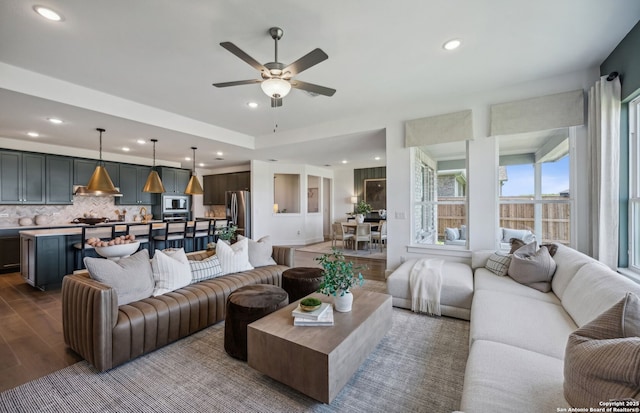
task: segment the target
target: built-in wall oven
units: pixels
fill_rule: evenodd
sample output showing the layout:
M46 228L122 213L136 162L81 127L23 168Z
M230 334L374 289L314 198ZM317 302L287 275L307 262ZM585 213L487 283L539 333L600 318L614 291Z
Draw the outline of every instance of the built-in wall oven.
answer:
M190 202L190 197L187 195L162 195L162 219L166 221L171 220L189 220Z

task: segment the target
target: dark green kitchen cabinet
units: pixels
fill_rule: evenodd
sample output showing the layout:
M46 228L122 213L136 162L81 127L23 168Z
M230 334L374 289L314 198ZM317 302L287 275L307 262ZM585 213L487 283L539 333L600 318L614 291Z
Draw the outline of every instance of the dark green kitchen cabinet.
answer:
M45 155L10 151L0 151L0 204L45 204Z
M159 167L158 171L165 189L165 194L183 194L188 184L191 174L191 170L165 167Z
M74 237L59 235L61 236L41 236L21 235L20 240L21 245L20 252L20 273L27 283L37 288L44 290L58 288L60 287L64 276L73 272L73 267L74 249L71 243L79 241L78 235Z
M46 155L46 204L73 204L73 158L62 156Z
M119 186L122 197L115 198L116 204L123 205L152 205L152 193L142 192L144 186L151 169L150 167L125 164L120 164L119 172L120 178L120 184Z
M223 174L207 175L203 177L203 188L204 192L203 203L205 205L225 205L225 195L226 191L245 190L250 190L250 171L245 172L240 172Z

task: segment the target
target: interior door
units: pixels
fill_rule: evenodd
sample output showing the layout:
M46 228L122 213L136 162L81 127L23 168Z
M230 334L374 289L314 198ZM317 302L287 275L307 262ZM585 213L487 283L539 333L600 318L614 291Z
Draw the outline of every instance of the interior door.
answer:
M322 200L323 232L324 238L326 240L331 238L331 207L330 207L332 203L331 198L331 190L332 180L328 178L323 178L322 189L323 193Z

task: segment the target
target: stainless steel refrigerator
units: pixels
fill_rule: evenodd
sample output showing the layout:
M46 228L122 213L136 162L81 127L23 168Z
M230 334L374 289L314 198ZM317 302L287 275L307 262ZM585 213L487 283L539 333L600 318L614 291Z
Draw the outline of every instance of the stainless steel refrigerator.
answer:
M232 221L238 228L237 233L249 238L251 237L251 209L250 192L246 191L227 191L225 194L226 214L228 219Z

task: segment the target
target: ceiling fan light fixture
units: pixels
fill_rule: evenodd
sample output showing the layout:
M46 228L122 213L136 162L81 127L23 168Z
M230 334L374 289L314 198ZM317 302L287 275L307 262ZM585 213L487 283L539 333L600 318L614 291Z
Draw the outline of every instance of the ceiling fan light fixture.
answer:
M282 79L277 78L265 79L261 84L261 87L265 94L270 97L275 98L282 98L286 96L290 92L291 88L291 84L287 81Z

